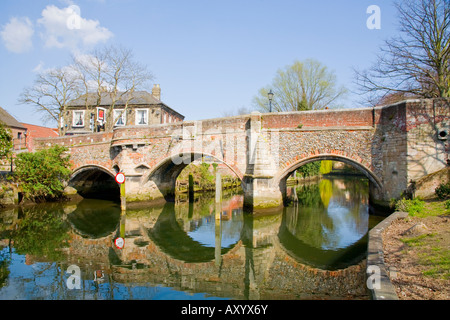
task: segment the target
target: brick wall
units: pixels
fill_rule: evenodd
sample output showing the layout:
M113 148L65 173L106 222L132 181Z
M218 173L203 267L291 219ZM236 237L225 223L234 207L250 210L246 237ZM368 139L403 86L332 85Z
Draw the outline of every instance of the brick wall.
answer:
M373 126L373 109L345 109L343 110L331 110L309 111L297 112L281 113L263 114L262 124L263 128L269 128L273 129L282 128L298 128L300 124L301 128L314 127L345 127L368 126Z

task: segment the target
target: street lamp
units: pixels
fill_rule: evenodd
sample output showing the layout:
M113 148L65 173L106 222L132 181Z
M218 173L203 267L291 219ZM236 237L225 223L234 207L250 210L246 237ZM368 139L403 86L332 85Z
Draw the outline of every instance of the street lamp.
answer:
M274 94L271 89L268 94L269 104L269 112L272 112L272 102Z

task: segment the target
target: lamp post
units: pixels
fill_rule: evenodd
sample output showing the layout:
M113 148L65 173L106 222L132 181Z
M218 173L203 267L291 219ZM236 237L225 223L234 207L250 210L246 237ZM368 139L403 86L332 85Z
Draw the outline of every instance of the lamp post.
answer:
M271 114L272 110L272 102L274 94L271 89L268 94L269 104L269 111Z

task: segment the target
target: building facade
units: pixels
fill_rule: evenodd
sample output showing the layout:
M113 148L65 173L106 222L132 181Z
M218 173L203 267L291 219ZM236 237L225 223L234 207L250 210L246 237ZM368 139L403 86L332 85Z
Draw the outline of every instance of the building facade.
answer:
M13 150L16 152L26 151L27 149L26 142L26 138L27 128L17 120L10 114L7 111L0 107L0 122L2 122L4 126L10 130L13 141Z
M151 94L145 91L138 91L131 93L118 93L114 96L108 92L104 92L100 96L96 93L91 93L69 102L66 113L61 120L62 131L65 135L84 134L111 130L116 127L129 126L144 126L167 123L180 122L184 120L184 116L179 113L168 106L161 101L161 89L159 85L155 85L152 90ZM114 103L114 109L110 108Z
M36 125L24 123L20 123L26 128L26 146L28 150L28 151L33 152L35 148L35 139L38 138L48 138L57 137L59 136L57 127L56 129Z

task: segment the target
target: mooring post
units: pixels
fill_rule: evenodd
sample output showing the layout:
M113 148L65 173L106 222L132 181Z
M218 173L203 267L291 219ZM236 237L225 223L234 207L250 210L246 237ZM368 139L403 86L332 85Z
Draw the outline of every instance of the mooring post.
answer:
M194 202L194 181L192 173L190 173L189 176L189 184L188 188L189 198L189 202L192 203Z
M120 191L121 207L122 213L123 215L126 211L126 197L125 186L125 182L120 185Z
M116 175L115 179L116 181L120 186L120 192L121 208L122 214L125 214L126 212L126 193L125 184L126 178L124 174L125 173L120 172Z
M216 220L220 220L221 219L222 193L222 185L221 174L218 172L216 172L215 195L215 207L216 211L215 218Z
M216 210L215 229L215 264L216 266L220 266L221 262L221 240L222 229L220 215L220 211L219 214L219 219L217 219L217 212ZM216 207L217 209L217 204Z

